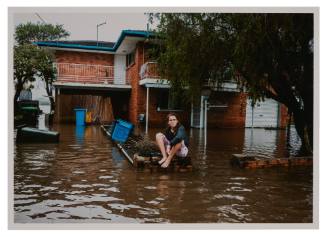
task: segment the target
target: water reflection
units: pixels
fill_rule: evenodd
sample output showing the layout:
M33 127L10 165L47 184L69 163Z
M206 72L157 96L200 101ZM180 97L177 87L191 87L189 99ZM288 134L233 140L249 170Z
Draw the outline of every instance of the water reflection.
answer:
M77 125L75 129L76 138L78 143L83 143L84 139L85 130L85 126Z
M135 170L123 157L97 126L85 127L80 130L73 125L60 125L53 128L61 133L59 144L15 144L14 198L15 222L22 223L82 222L151 223L158 222L162 223L169 222L175 223L254 222L312 222L312 169L308 167L244 170L230 167L229 161L232 153L254 152L273 157L295 152L299 144L294 136L291 149L287 148L285 131L224 129L208 130L208 144L204 149L203 130L196 129L190 130L190 151L195 171L186 173L152 173L148 170ZM148 137L153 138L158 129L151 129Z

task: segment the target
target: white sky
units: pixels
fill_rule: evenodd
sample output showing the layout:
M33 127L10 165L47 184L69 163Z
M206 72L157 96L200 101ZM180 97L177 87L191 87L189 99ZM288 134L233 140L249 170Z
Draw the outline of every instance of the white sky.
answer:
M99 27L99 41L105 41L116 42L122 30L126 29L141 30L147 30L147 16L143 13L86 13L49 13L37 12L47 23L58 24L63 24L65 29L70 32L69 40L96 40L96 25L105 22L107 23ZM16 13L14 16L14 25L16 26L20 23L35 22L33 23L42 22L34 12L32 13Z

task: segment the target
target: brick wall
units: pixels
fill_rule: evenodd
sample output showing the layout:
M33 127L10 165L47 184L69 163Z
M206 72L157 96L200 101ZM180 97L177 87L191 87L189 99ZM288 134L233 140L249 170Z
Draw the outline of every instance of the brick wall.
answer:
M128 68L127 69L127 76L130 80L131 86L132 87L130 99L129 104L129 119L132 123L136 124L138 120L138 115L141 113L145 113L146 92L145 88L139 86L139 79L140 81L139 73L140 69L144 62L143 57L143 45L142 43L138 43L136 47L135 63Z
M224 92L216 92L211 94L210 99L210 103L213 105L222 104L220 105L225 105L228 107L215 108L211 108L208 112L207 117L208 115L208 127L213 128L241 128L245 126L246 108L246 101L247 97L246 93Z
M112 54L97 53L68 51L58 50L57 50L55 54L57 63L64 63L85 64L89 64L100 65L113 66L114 64L114 55Z
M143 42L137 44L136 49L135 63L127 69L127 75L130 79L132 88L131 93L129 104L129 119L132 123L137 124L138 122L138 114L146 114L146 88L139 85L140 78L139 73L141 66L148 60L146 55L143 57L144 52L143 47ZM150 88L149 95L149 126L166 126L166 117L169 111L157 111L157 101L156 94L158 89ZM184 111L180 112L176 112L185 126L189 126L190 116L190 112L188 108Z
M167 126L167 122L166 118L167 116L170 112L174 112L178 117L180 121L185 127L189 127L190 125L190 116L191 116L190 112L190 108L189 106L182 109L184 110L180 111L166 111L160 110L162 111L157 111L157 107L158 101L157 102L158 97L157 96L160 89L154 88L150 88L149 105L149 123L153 126L159 127L163 127Z

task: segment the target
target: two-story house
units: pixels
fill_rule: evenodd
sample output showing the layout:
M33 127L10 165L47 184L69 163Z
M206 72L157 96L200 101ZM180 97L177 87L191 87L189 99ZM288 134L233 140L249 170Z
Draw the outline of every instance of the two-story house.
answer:
M209 109L207 113L207 121L208 127L266 127L285 127L287 114L285 108L272 100L260 104L252 109L245 93L239 89L236 82L226 82L219 86L209 81L207 86L210 90L209 102L208 96L204 93L199 100L198 104L180 107L170 101L170 89L169 80L161 78L158 72L156 62L149 59L147 52L150 46L149 39L153 36L151 32L134 30L123 30L117 42L77 41L56 41L36 42L37 46L49 48L54 51L56 60L54 65L57 69L57 78L54 83L56 104L55 115L55 122L74 122L74 108L83 107L91 111L93 119L102 122L110 122L114 118L122 118L136 124L144 119L146 126L165 126L166 115L171 111L176 112L180 117L184 125L200 128L204 126L206 104Z

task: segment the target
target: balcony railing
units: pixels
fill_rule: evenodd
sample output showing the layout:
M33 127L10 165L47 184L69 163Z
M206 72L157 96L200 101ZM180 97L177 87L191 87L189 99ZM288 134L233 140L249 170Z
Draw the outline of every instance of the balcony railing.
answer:
M142 66L140 70L140 75L141 79L151 78L154 79L159 79L160 77L157 62L151 61L149 61L142 65Z
M222 82L218 83L218 81L216 80L206 79L203 86L211 88L213 90L231 91L239 91L240 89L239 87L236 79L226 80Z
M57 69L57 82L70 82L85 83L108 84L115 84L114 66L95 65L85 64L60 63L55 63L54 65ZM125 81L128 82L128 80Z

